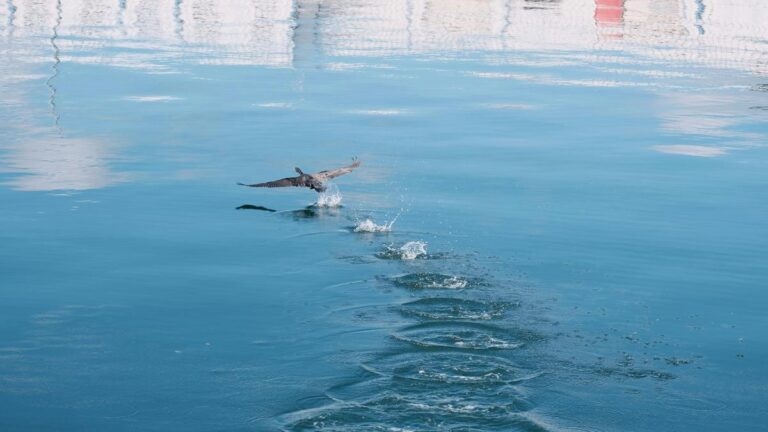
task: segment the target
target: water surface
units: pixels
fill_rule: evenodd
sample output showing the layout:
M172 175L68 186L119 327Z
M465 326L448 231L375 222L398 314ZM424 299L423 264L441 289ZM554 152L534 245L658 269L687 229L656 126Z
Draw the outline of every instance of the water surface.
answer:
M619 430L761 430L766 421L766 319L768 173L768 7L758 0L346 1L149 1L7 0L0 9L0 430L158 430L409 430L498 431ZM346 164L355 155L364 162L360 169L336 180L342 207L310 206L319 198L309 190L259 190L235 185L291 176L294 165L310 172Z

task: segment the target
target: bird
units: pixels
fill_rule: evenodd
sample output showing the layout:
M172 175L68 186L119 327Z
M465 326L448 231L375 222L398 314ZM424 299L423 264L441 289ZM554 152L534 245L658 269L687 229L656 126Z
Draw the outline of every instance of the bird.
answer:
M355 168L359 167L361 163L357 158L353 158L353 162L351 165L335 169L321 171L316 173L308 174L302 171L300 168L296 167L293 169L300 175L293 177L289 177L277 180L262 183L250 184L238 183L238 185L253 187L264 187L268 188L285 187L307 187L319 193L321 193L327 190L327 181L342 175L352 172Z

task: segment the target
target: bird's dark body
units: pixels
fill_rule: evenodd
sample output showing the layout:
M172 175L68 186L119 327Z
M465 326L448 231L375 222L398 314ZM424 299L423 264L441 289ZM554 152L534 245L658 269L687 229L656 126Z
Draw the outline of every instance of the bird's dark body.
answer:
M324 192L327 188L323 182L315 178L310 175L299 176L303 179L303 186L308 187L313 190L319 193Z

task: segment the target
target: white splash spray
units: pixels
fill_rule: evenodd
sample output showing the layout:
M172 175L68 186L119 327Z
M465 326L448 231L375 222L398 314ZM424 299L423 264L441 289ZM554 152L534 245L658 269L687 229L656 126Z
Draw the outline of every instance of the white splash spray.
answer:
M454 276L449 277L445 278L440 282L434 281L426 287L433 288L456 289L463 289L468 285L468 281L458 277Z
M377 224L372 218L367 218L357 223L354 229L354 232L377 233L390 232L394 224L400 216L399 212L391 221L385 222L382 224Z
M420 241L409 241L399 248L400 258L404 260L412 260L427 254L427 243Z
M313 205L316 207L321 207L330 208L341 207L342 196L337 186L333 184L328 184L326 191L319 194L317 201Z
M375 223L372 219L366 217L366 219L357 223L354 229L354 232L375 233L390 232L393 224L394 224L394 220L390 222L386 223L380 225Z

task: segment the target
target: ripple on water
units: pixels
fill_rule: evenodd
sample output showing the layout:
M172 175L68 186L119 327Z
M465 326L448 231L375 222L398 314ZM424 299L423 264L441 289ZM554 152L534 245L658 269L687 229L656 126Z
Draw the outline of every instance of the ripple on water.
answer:
M519 348L528 343L541 340L541 336L532 331L518 328L510 329L483 323L446 321L444 322L430 322L408 326L392 334L394 338L423 348L449 348L465 350L506 350Z
M486 385L493 384L516 384L539 376L540 372L524 370L510 361L500 357L474 353L456 352L425 353L421 352L407 352L381 357L363 365L366 370L381 376L423 382L445 384Z
M529 402L519 398L510 388L499 388L498 390L480 395L468 393L442 393L424 392L412 394L401 394L393 391L378 395L370 399L353 402L340 402L324 408L302 411L286 415L287 424L284 430L297 431L416 431L429 430L452 431L544 431L548 429L526 417L525 412L531 408Z
M507 311L517 306L517 304L508 302L497 301L485 302L454 298L425 298L401 304L399 309L402 315L418 318L432 320L490 320L497 319L504 316Z
M599 375L638 379L650 378L661 381L666 381L676 379L676 375L661 370L642 368L633 368L629 367L625 368L613 367L599 367L593 371Z

